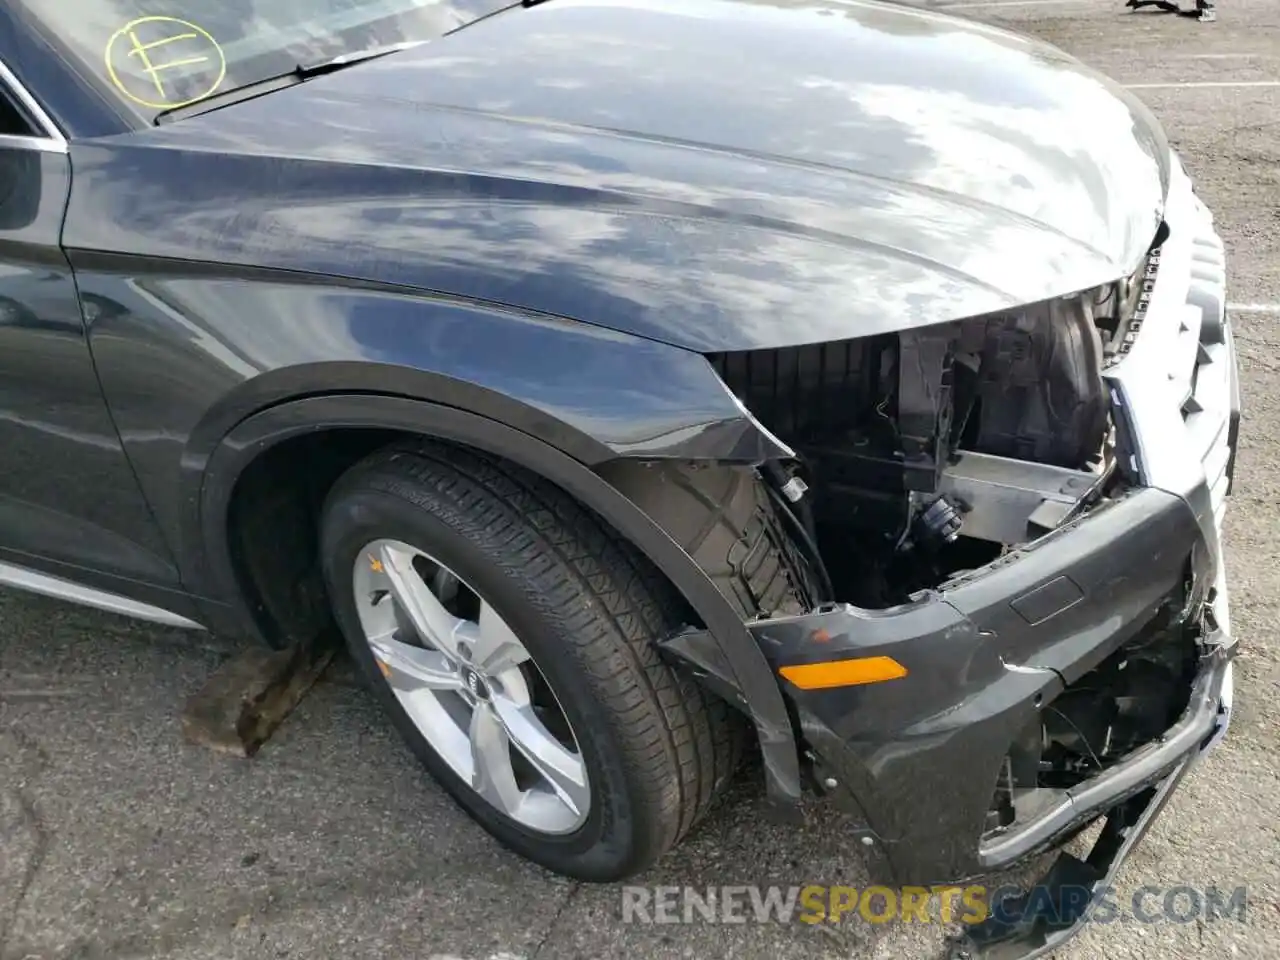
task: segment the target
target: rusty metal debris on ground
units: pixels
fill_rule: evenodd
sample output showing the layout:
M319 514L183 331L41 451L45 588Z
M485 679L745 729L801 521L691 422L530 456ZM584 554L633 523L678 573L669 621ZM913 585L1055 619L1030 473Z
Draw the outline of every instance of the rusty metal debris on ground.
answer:
M280 651L257 647L247 649L226 662L189 701L181 716L184 736L193 743L242 757L253 756L293 710L331 662L338 648L336 640L326 639L297 643Z

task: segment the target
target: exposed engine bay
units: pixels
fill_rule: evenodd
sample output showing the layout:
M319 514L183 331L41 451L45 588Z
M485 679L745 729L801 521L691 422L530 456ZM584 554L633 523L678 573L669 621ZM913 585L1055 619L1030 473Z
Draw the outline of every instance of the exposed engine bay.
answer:
M1158 246L1131 277L1103 288L990 316L867 339L712 357L719 374L758 420L798 453L795 462L766 464L764 473L778 511L789 518L816 574L810 593L872 609L904 603L921 590L941 587L1122 494L1128 484L1103 372L1126 355L1143 322L1159 265ZM999 835L1057 802L1061 792L1105 771L1165 732L1186 707L1190 680L1197 668L1203 614L1187 584L1135 630L1134 637L1038 712L1006 759L988 816L986 836Z
M778 507L806 532L811 561L829 599L870 607L889 607L1036 538L1091 507L1123 483L1103 371L1123 356L1141 324L1159 260L1155 249L1136 273L1116 284L998 314L857 340L710 356L724 382L763 425L798 453L795 461L765 465Z

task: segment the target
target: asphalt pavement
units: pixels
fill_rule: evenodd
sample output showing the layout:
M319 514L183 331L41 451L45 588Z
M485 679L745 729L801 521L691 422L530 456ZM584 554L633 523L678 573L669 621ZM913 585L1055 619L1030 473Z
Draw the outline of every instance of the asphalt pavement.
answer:
M943 930L937 924L624 924L619 888L570 884L508 855L467 819L418 768L346 668L334 668L254 761L232 759L183 743L178 724L182 704L235 647L207 636L153 628L38 598L0 592L0 960L307 958L459 958L463 960L574 960L578 958L910 958L936 955ZM1007 0L987 3L917 3L1024 30L1052 41L1136 89L1163 120L1226 239L1245 404L1236 487L1228 522L1234 627L1243 643L1234 726L1228 740L1192 775L1123 872L1120 900L1147 886L1153 909L1173 887L1247 889L1246 917L1212 920L1182 903L1181 921L1126 919L1090 927L1055 959L1280 958L1280 660L1272 637L1280 599L1280 158L1280 5L1273 0L1220 0L1217 24L1124 11L1122 0ZM846 820L817 804L802 829L763 823L758 782L747 775L724 807L638 884L664 885L865 883L860 857L840 839Z

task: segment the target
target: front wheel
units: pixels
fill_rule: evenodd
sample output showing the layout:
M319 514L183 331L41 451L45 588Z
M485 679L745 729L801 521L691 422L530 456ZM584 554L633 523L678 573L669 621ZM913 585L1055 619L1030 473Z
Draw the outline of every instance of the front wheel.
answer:
M467 812L508 847L547 868L582 880L618 880L645 868L679 840L707 809L736 767L743 740L744 719L659 658L652 642L680 623L681 602L650 566L586 509L536 475L476 453L422 444L380 452L354 467L337 482L324 507L321 536L326 585L349 648L411 749Z

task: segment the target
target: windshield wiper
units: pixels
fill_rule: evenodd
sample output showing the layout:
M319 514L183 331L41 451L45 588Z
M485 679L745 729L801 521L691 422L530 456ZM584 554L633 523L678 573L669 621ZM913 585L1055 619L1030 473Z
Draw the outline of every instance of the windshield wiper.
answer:
M299 64L290 71L224 90L190 104L161 111L153 118L153 124L157 125L204 113L247 100L361 63L415 47L427 42L418 40L393 43L350 52L311 64Z
M350 52L311 65L298 65L291 73L301 79L305 79L341 69L347 66L384 56L421 45L427 41L418 40L416 41L403 41Z

